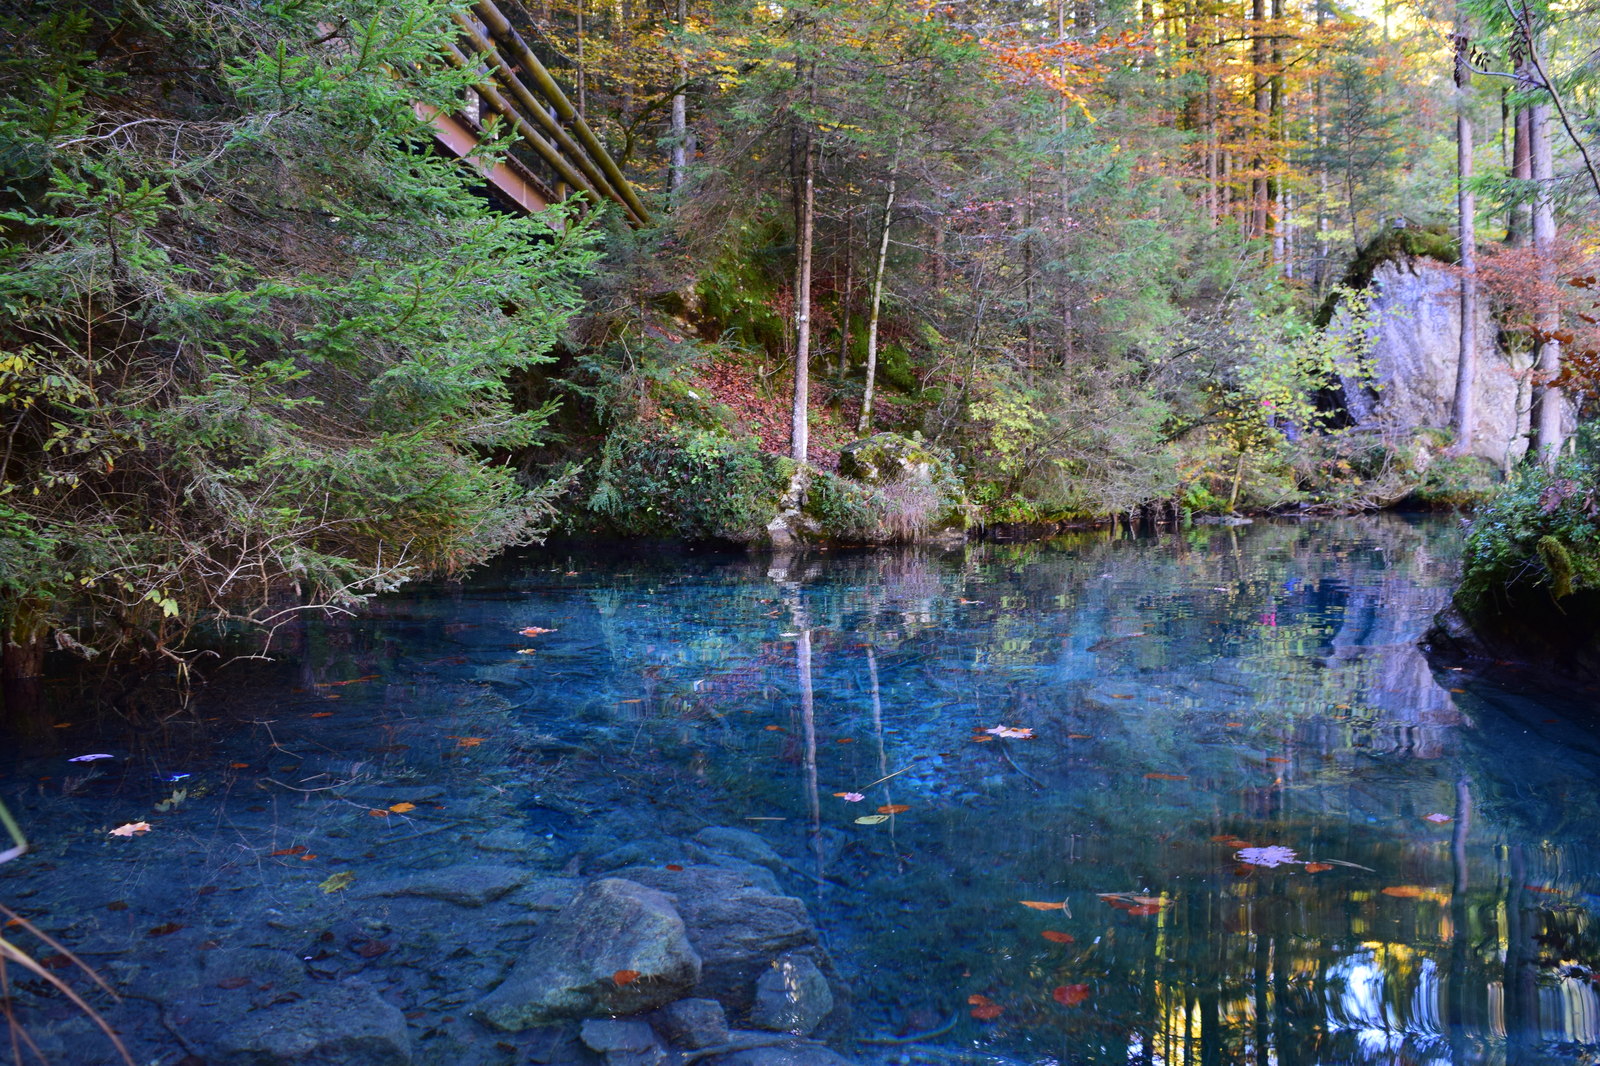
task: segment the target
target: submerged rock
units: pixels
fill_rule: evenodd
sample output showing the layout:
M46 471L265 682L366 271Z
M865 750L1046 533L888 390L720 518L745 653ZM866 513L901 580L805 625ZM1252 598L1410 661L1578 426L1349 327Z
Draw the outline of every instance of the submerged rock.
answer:
M727 1054L708 1057L705 1061L712 1066L854 1066L854 1061L843 1056L822 1044L797 1040L791 1043L751 1048Z
M715 1000L702 998L689 998L676 1001L660 1009L652 1018L653 1025L675 1046L691 1050L723 1044L729 1040L729 1027L723 1006Z
M414 1060L403 1013L361 982L339 983L307 985L303 997L248 1010L228 1020L205 1042L206 1061L214 1066L406 1066Z
M748 1009L754 998L754 984L780 955L817 944L817 935L802 900L775 894L755 883L748 874L710 866L689 866L676 872L657 868L631 868L618 873L671 895L703 964L697 990L736 1010Z
M649 1010L684 996L701 979L701 958L691 945L683 918L663 893L630 880L608 877L591 883L549 921L546 931L529 946L528 953L501 985L479 1002L473 1012L490 1025L505 1030L518 1030L560 1019L606 1014L625 1015Z
M503 897L528 882L532 876L531 872L512 867L470 864L420 872L358 888L354 894L359 898L412 896L434 899L467 907L480 907Z
M834 998L826 978L810 958L799 953L779 957L757 981L754 1005L750 1015L751 1023L759 1028L805 1035L814 1031L833 1010Z

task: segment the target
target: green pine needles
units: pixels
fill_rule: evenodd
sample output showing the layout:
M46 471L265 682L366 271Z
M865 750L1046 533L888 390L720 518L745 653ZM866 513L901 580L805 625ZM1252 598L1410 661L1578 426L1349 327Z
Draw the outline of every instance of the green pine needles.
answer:
M517 411L504 382L544 356L580 302L575 282L593 260L587 230L561 209L530 218L502 215L478 194L478 171L435 152L418 102L454 110L469 78L440 59L450 9L436 0L294 0L241 7L186 0L141 4L36 2L0 26L0 587L1 631L21 640L55 630L59 646L174 654L199 621L270 625L309 604L345 606L420 574L455 571L538 536L552 516L552 487L523 482L504 458L540 438L549 410Z

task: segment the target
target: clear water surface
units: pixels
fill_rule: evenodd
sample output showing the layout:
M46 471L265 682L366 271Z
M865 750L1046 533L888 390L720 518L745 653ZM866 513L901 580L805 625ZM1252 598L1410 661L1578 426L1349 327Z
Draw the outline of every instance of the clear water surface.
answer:
M1427 665L1414 641L1446 600L1461 536L1455 522L1383 517L1128 537L1100 532L1042 543L768 557L641 549L609 555L550 548L507 559L463 584L420 587L383 599L368 619L309 630L278 664L234 663L180 707L132 693L101 718L66 711L10 740L0 760L0 794L35 838L36 853L0 869L0 900L91 963L126 995L118 1004L91 990L52 948L7 930L99 1004L143 1062L204 1062L192 1034L249 1013L204 959L240 946L294 952L317 980L363 979L404 1012L418 1063L528 1062L527 1037L485 1032L465 1014L532 935L483 911L438 902L422 927L386 925L355 892L326 890L335 874L359 885L431 868L515 858L556 876L584 876L629 863L682 864L696 830L729 825L759 833L783 858L783 889L804 899L835 965L848 1017L829 1043L861 1062L1261 1064L1594 1062L1599 1044L1600 748L1581 700L1564 706ZM55 1062L112 1062L104 1041L64 1001L12 967L17 1019ZM107 831L138 820L153 828L128 839Z

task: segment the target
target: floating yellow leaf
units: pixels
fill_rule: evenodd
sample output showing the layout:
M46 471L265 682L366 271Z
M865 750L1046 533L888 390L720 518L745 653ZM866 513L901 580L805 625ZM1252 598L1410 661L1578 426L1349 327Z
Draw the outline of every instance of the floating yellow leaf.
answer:
M388 810L393 813L402 814L416 809L416 805L409 802L400 802L390 806Z
M331 894L345 889L355 881L355 874L350 871L342 871L332 875L320 883L319 887L324 894Z
M881 806L877 809L880 814L891 815L907 812L912 808L908 805L904 804L890 804Z
M855 824L870 825L877 825L889 820L890 815L882 814L873 814L871 815L864 815L855 819Z

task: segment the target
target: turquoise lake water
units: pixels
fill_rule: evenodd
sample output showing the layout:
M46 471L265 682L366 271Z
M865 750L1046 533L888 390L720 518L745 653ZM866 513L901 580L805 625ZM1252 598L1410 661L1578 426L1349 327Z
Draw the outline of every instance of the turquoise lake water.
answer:
M1447 598L1461 539L1456 521L1380 517L1131 537L1099 532L1041 543L776 557L642 548L608 553L551 548L511 557L461 584L419 587L379 600L365 619L308 628L275 664L233 663L180 706L134 691L107 715L60 707L0 753L0 795L33 837L35 852L0 869L0 901L96 967L126 998L91 997L143 1062L207 1062L207 1035L274 1004L232 998L204 960L232 950L292 952L311 982L361 981L402 1012L417 1063L529 1062L532 1036L487 1032L468 1013L534 933L520 912L435 903L406 919L375 915L360 886L491 859L571 881L628 865L689 863L689 838L709 825L748 829L780 855L779 885L805 902L829 956L841 1009L819 1036L860 1062L1261 1064L1594 1062L1600 1055L1600 742L1582 699L1552 702L1526 686L1431 669L1415 642ZM116 1062L104 1039L61 998L11 967L17 1020L56 1063ZM4 935L50 961L62 956L13 926ZM140 821L150 831L120 838L109 830ZM51 970L90 992L65 961Z

